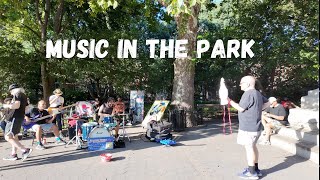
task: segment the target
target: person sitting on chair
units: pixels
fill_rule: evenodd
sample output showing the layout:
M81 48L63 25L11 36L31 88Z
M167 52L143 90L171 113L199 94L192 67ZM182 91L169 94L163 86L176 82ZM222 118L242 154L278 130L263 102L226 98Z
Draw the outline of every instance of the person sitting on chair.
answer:
M45 116L49 116L48 118L42 120L36 121L34 125L30 129L36 133L37 146L36 149L41 150L45 149L45 148L41 142L41 138L43 131L48 132L53 132L54 136L55 134L56 144L65 144L65 143L59 136L59 132L58 127L54 124L52 123L55 118L54 116L52 117L50 117L49 113L45 110L46 106L46 102L44 100L40 100L38 103L38 107L36 108L31 109L31 111L30 112L26 114L25 118L27 123L29 122L33 122L29 119L40 118Z
M114 103L113 114L121 114L125 112L125 105L121 98L119 96L117 99L117 102Z
M277 130L279 129L283 126L287 124L286 116L286 112L283 106L276 101L278 100L274 97L270 97L269 100L270 106L267 108L265 110L262 114L262 116L261 120L264 127L265 133L265 140L260 143L263 145L270 145L270 137L272 130Z
M103 121L104 117L116 115L114 113L114 98L110 97L107 102L102 104L99 109L98 116L99 114L100 118L99 124L103 124ZM117 124L115 128L115 135L116 139L118 136L118 134L120 127L121 120L122 119L118 118L117 119L114 117L116 121L117 121Z
M113 114L117 115L120 114L124 114L125 112L126 107L124 101L123 103L122 98L118 97L117 100L118 101L114 103L114 105ZM131 127L132 123L132 122L129 118L129 122L125 125L130 125Z
M301 108L295 104L286 97L281 101L282 106L285 108L287 114L286 114L288 118L289 112L289 110L293 108Z
M5 129L7 122L6 122L9 117L13 115L12 114L15 112L13 110L6 108L4 109L0 112L0 122L1 120L0 124L2 131L5 132ZM4 104L10 104L12 99L13 98L7 98L4 100Z
M98 115L100 116L99 124L103 124L103 121L104 117L112 116L113 114L114 102L114 98L111 97L99 107Z

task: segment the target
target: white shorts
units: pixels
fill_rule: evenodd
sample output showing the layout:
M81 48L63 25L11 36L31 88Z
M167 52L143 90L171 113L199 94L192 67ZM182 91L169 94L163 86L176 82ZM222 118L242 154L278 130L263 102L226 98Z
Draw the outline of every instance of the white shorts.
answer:
M40 127L41 127L42 130L46 132L49 132L51 128L52 128L54 124L52 123L48 124L39 124L41 125L37 124L33 125L31 129L32 131L36 132L39 126Z
M248 146L254 145L258 143L257 142L261 134L261 131L257 132L253 132L243 131L239 129L237 139L237 143L241 145Z
M38 124L34 124L30 129L34 132L36 132L38 128L40 128L42 127Z
M52 123L48 124L42 124L40 125L43 131L47 132L51 131L49 130L55 125Z

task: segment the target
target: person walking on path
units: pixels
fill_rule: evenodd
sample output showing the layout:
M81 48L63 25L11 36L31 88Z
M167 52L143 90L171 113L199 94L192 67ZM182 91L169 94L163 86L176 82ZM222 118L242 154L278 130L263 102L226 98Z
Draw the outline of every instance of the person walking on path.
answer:
M4 104L3 107L6 108L12 109L14 111L8 119L5 128L5 138L12 146L12 152L10 156L3 158L3 160L17 160L18 158L17 153L17 149L20 149L22 152L22 158L23 162L31 153L33 149L26 148L20 143L18 138L18 134L20 131L24 118L25 113L25 109L27 105L27 97L24 93L24 89L19 87L17 84L13 84L9 86L9 90L13 98L10 104Z
M244 91L239 104L228 98L229 102L231 106L238 110L239 125L239 129L237 139L237 143L244 146L246 151L248 167L244 169L244 171L237 175L244 179L259 179L259 176L262 176L261 172L258 166L259 153L256 145L261 133L262 128L261 123L261 116L263 108L269 106L268 99L263 96L259 91L255 89L255 85L256 79L252 76L246 76L241 79L240 86L242 91Z

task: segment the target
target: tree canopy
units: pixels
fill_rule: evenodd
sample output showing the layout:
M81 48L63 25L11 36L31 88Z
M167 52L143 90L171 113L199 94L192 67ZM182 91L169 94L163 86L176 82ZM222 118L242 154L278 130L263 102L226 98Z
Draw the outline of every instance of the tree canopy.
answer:
M21 84L26 90L33 103L42 98L44 94L42 77L46 75L47 79L49 92L58 87L64 89L67 102L119 95L128 98L129 91L135 89L145 90L152 100L157 93L163 93L168 95L167 99L183 100L177 95L190 85L195 88L185 95L195 97L195 102L216 100L220 77L224 77L233 97L239 98L240 92L238 86L240 78L245 75L251 74L257 77L261 83L264 93L268 96L288 97L297 102L307 91L318 87L319 56L319 2L315 0L307 1L266 0L260 1L249 0L237 1L226 0L220 1L193 0L189 1L173 0L145 0L141 1L111 0L81 0L11 1L5 0L0 2L0 94L2 98L7 96L7 86L13 82ZM194 66L194 72L190 71L189 75L177 70L177 65L184 60L149 58L149 49L145 44L145 39L178 39L190 37L187 32L193 30L186 28L189 17L196 18L194 22L196 27L193 40L207 39L212 45L217 39L221 39L225 42L231 39L253 39L255 43L252 49L255 55L253 58L210 58L210 50L200 59L196 59L192 56L187 58L191 63L187 66ZM113 45L108 48L110 56L104 59L81 59L75 58L67 59L45 58L44 49L46 39L55 40L60 39L106 39ZM116 58L118 39L137 39L139 43L138 50L138 58L120 59ZM178 81L179 73L183 76L194 76L194 81ZM49 19L45 24L46 13ZM46 32L42 31L46 24Z

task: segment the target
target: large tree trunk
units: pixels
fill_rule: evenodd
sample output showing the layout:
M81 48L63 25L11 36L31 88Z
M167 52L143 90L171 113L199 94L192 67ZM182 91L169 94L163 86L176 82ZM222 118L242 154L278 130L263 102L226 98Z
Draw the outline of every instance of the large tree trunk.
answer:
M42 14L40 10L40 7L39 0L35 0L36 19L40 27L41 31L41 39L40 48L41 56L45 58L45 45L47 38L47 31L51 8L51 4L50 0L46 0L42 2L45 3L44 10L44 16L42 19ZM41 79L43 90L43 98L48 104L50 93L51 95L51 88L54 82L50 81L50 75L48 69L49 64L48 63L46 59L44 59L41 64ZM59 2L57 5L57 9L56 13L54 17L54 31L57 36L61 31L61 24L64 11L64 0L59 0Z
M173 104L186 110L186 127L192 127L197 125L195 118L193 118L194 100L194 87L195 67L195 63L191 60L195 56L193 52L196 50L196 42L198 30L198 17L200 9L200 5L197 4L191 8L191 15L186 15L188 14L181 13L175 16L175 20L177 24L179 35L178 39L187 39L188 41L187 49L188 57L186 58L177 58L174 62L174 72L173 89L172 98Z
M48 77L47 62L45 61L41 63L41 78L43 89L43 99L48 103L49 98L51 90L50 92L50 88L49 79Z
M45 57L45 44L47 36L48 18L49 20L51 6L50 1L51 0L46 0L45 3L44 16L42 20L39 4L39 0L35 0L35 7L36 15L36 19L39 25L41 30L41 34L40 51L42 57ZM43 90L43 99L48 103L50 92L49 80L48 75L49 77L48 68L47 70L48 62L45 60L44 59L41 63L41 78Z

